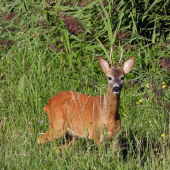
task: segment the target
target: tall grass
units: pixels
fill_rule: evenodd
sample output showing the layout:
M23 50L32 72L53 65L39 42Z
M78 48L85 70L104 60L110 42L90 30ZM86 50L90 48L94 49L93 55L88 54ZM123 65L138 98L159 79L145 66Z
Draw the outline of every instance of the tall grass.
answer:
M169 1L112 1L84 1L80 2L74 1L14 1L4 1L0 2L0 26L1 30L0 45L0 149L0 169L97 169L169 169L170 162L169 161L170 152L169 147L170 141L169 137L170 127L169 113L170 107L170 88L169 67L170 63L169 58ZM122 63L131 56L135 56L135 64L132 72L127 75L125 85L121 95L120 112L122 123L122 134L119 147L117 151L117 155L113 155L109 146L103 153L99 152L94 142L86 139L77 139L73 147L62 149L62 145L66 139L55 140L47 145L36 146L37 137L48 129L48 119L43 109L49 99L59 92L62 91L70 90L94 96L104 95L107 88L107 81L104 74L100 71L97 60L98 56L101 56L108 60L111 46L114 49L113 54L114 66L118 60L123 47L124 54Z

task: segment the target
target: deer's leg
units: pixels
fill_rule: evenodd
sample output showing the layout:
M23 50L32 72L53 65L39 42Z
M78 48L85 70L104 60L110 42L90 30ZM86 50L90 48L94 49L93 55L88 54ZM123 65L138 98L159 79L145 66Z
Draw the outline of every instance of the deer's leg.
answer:
M58 121L54 122L51 124L51 121L48 129L48 131L39 137L38 136L38 140L37 143L40 144L45 144L45 143L50 141L54 139L58 139L62 137L64 133L64 123L63 119L59 119Z
M39 137L38 136L38 140L37 143L40 144L44 144L48 142L49 142L54 139L58 139L61 138L64 133L64 130L59 131L61 130L56 131L53 129L49 128L48 131Z
M103 131L99 129L97 129L94 133L94 134L93 138L98 147L99 152L100 152L104 151L105 145L104 147L103 142L104 138Z
M52 132L49 127L48 131L39 137L38 136L38 140L37 143L40 144L44 144L48 141L51 141L53 136L52 133Z
M68 147L70 147L72 145L74 145L74 141L78 138L74 136L73 137L73 138L70 142L69 140Z
M69 138L69 141L68 146L66 143L61 146L57 146L59 147L56 149L58 153L58 149L61 149L63 152L68 151L70 152L71 151L73 146L74 146L74 141L78 138L74 136L75 137L72 137L71 141ZM71 150L70 148L71 146Z

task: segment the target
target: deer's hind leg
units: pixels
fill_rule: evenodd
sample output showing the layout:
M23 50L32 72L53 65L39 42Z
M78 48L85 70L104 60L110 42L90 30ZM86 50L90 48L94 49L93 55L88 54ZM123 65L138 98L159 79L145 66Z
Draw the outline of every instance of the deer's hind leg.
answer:
M48 116L49 122L49 126L48 131L39 137L37 143L40 144L44 144L54 139L58 139L61 138L64 133L64 128L65 122L63 118L63 114L61 109L60 108L57 110L61 110L60 112L56 110L55 109L51 104L50 100L44 109L46 112Z
M38 136L38 140L37 143L40 144L44 144L54 139L58 139L62 137L64 133L63 121L61 120L62 121L57 121L54 125L54 126L49 125L48 131L39 137Z
M53 136L52 134L52 130L51 132L50 128L48 128L48 131L39 137L38 138L37 143L40 144L44 144L48 142L46 141L51 141Z

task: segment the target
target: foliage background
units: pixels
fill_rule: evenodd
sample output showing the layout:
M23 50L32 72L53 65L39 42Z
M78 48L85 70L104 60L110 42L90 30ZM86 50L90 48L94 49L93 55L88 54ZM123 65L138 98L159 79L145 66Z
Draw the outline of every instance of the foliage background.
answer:
M0 5L0 98L0 141L1 145L0 150L0 165L1 169L44 169L48 168L57 169L125 169L133 168L137 169L155 169L160 168L169 169L169 146L170 142L169 138L170 126L169 113L170 107L170 77L169 71L170 61L169 55L170 51L169 41L170 39L169 31L170 27L169 0L141 0L119 1L115 0L105 1L75 1L61 1L17 0L13 1L9 0L1 0ZM113 47L113 60L115 64L119 60L121 49L124 48L123 62L131 56L135 56L135 64L133 70L127 75L125 85L121 95L120 111L122 122L122 135L119 148L116 157L111 151L110 147L106 148L106 152L100 153L93 142L86 139L78 139L74 146L63 151L61 147L64 139L56 140L44 146L37 146L36 141L39 134L46 131L48 127L48 119L42 109L50 98L60 91L71 90L95 96L104 95L107 88L107 82L105 76L99 68L97 60L98 56L102 56L109 61L109 55L111 47Z

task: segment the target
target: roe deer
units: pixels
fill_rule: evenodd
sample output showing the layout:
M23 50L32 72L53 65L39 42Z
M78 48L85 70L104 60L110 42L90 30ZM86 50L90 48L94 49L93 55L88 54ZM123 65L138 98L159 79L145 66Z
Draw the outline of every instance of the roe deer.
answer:
M108 79L108 85L107 92L105 97L94 97L83 94L70 91L64 91L59 93L49 100L47 105L44 108L47 113L49 121L49 126L48 131L38 138L38 144L43 143L50 141L54 138L60 138L66 133L70 133L75 136L80 137L87 137L90 139L94 139L96 143L100 146L100 143L103 141L105 128L107 133L107 138L112 138L116 132L120 133L121 129L121 122L119 112L119 107L120 93L123 86L124 78L127 73L131 71L132 67L133 67L135 58L133 56L126 61L121 68L120 64L122 57L123 53L122 53L119 61L116 67L113 67L113 63L111 58L111 67L109 67L109 63L101 57L98 58L99 65L101 69L106 75Z

